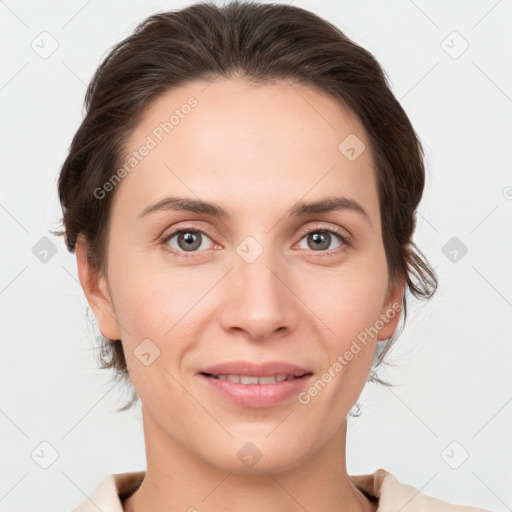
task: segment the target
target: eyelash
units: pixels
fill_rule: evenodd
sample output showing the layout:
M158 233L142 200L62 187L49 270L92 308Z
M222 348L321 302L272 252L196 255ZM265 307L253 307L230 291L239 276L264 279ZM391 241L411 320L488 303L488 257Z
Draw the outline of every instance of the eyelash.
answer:
M335 249L319 251L310 251L316 256L334 256L341 252L346 252L346 250L352 246L352 237L346 234L338 228L324 225L325 226L316 226L313 228L306 229L301 231L299 242L306 236L312 233L323 232L333 233L339 237L343 245ZM196 253L204 251L192 251L188 253L185 251L179 251L178 254L176 249L169 247L168 241L175 236L187 232L197 232L202 234L213 240L213 238L206 230L192 226L186 226L186 227L178 229L169 234L165 233L159 240L159 241L169 253L177 257L195 257Z

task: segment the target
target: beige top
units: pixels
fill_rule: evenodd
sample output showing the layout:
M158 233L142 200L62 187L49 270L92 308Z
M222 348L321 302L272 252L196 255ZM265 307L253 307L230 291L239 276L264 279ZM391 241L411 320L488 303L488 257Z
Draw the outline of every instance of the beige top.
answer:
M379 502L377 512L427 512L431 511L440 512L490 512L483 509L456 505L422 494L413 486L401 483L390 473L382 469L378 469L373 474L359 475L348 475L355 486L369 498ZM78 507L71 512L117 512L123 512L122 501L134 492L145 477L145 471L111 474L104 478L90 496Z

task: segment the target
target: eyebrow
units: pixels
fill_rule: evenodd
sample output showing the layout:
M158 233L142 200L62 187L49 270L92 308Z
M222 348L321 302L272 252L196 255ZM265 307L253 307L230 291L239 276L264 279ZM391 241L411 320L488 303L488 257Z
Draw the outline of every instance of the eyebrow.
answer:
M180 197L167 197L147 207L141 211L137 218L143 218L155 212L166 211L187 211L195 213L201 213L216 217L228 219L232 217L229 212L216 204L200 200ZM287 212L289 217L302 217L313 214L347 210L360 214L372 226L370 216L362 206L354 200L346 197L332 197L310 202L299 201Z

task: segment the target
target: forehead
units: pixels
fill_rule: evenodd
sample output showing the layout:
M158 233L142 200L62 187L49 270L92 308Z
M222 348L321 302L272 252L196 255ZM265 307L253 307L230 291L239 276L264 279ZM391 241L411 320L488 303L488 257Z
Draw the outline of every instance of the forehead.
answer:
M125 199L137 207L168 193L185 195L218 202L219 197L228 198L232 205L247 209L272 204L281 204L336 193L354 196L361 202L374 203L376 196L373 163L368 139L358 119L333 98L309 86L282 81L256 84L247 81L222 79L213 82L197 81L166 92L150 105L138 126L127 141L123 163L136 158L116 196L116 201Z

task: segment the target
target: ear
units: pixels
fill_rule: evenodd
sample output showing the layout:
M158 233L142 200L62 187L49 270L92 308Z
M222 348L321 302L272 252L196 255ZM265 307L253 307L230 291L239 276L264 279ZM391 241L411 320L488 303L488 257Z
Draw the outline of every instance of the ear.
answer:
M92 267L88 257L87 245L84 239L80 237L76 244L76 253L79 279L89 304L95 316L102 334L106 338L112 340L117 340L121 339L120 331L107 284L107 279Z
M385 325L379 331L377 338L378 341L382 341L388 339L394 332L399 322L402 311L402 302L406 284L405 280L401 279L395 281L390 285L386 299L381 309L380 318Z

